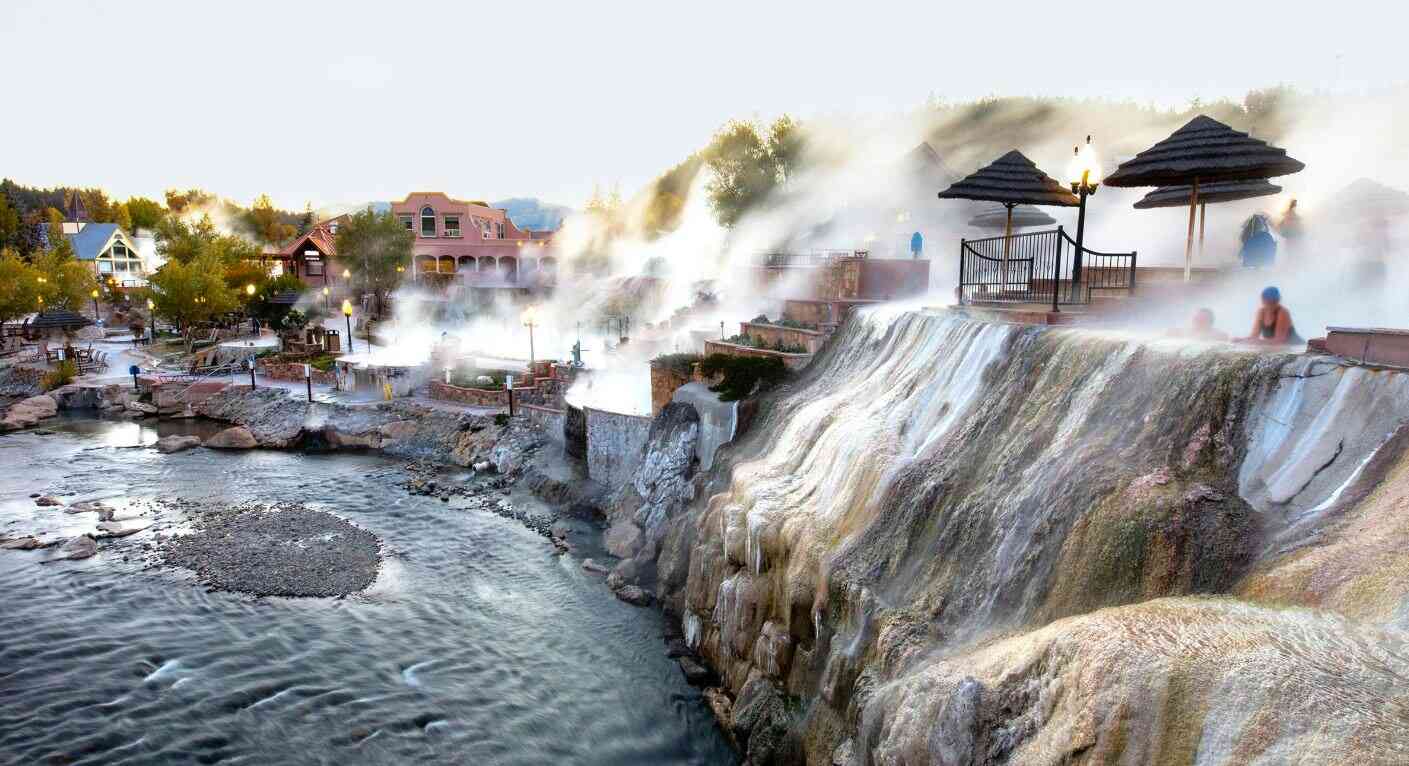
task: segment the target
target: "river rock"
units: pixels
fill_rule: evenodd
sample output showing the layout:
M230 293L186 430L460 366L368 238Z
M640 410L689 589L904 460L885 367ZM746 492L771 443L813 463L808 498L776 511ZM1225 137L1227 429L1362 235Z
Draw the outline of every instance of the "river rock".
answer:
M701 686L708 683L712 680L713 674L708 668L689 656L681 656L677 661L684 676L688 683L695 686Z
M65 514L94 513L98 513L100 521L109 521L113 519L115 513L115 509L101 502L89 500L75 503L64 510Z
M155 444L156 451L166 454L179 452L201 446L201 440L195 435L169 435L158 440Z
M36 424L41 420L54 416L57 412L57 402L53 397L46 395L39 395L24 399L12 405L0 421L0 431L11 431L30 427Z
M98 551L97 543L88 535L80 535L69 540L59 548L60 553L66 554L61 558L69 560L79 560L94 556Z
M35 500L35 505L39 506L48 507L59 506L64 504L59 500L50 496L41 496Z
M143 415L157 415L160 409L155 405L137 401L128 401L125 406L127 410L135 413L139 413Z
M582 561L581 568L586 571L604 575L611 571L609 567L591 558L587 558Z
M653 600L653 596L648 592L638 586L632 585L627 585L613 591L618 599L635 606L642 607L649 606Z
M257 447L258 443L252 432L244 426L236 426L222 430L204 442L204 447L216 449L249 449Z
M26 536L17 538L0 540L0 549L9 550L32 550L47 547L44 543L34 536Z
M625 520L617 520L607 531L604 537L604 545L606 550L619 558L626 559L632 557L642 545L642 530L632 522Z
M99 532L95 537L98 539L121 538L126 537L141 531L147 528L148 524L126 525L111 521L105 521L97 525Z

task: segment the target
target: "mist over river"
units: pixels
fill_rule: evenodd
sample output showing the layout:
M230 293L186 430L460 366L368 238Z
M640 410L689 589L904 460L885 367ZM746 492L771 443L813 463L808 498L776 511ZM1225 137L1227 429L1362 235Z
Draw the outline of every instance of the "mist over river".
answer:
M514 522L400 490L401 462L374 456L196 450L170 455L135 446L156 441L158 431L136 423L62 419L45 424L54 434L19 433L0 437L0 531L61 530L90 520L35 505L30 493L54 494L65 501L100 500L127 514L133 501L161 497L222 503L291 501L336 513L380 537L385 559L371 588L344 599L264 599L207 590L183 571L147 568L141 547L152 531L105 543L93 559L44 563L55 551L0 551L0 587L5 603L0 628L0 763L215 763L715 764L736 761L701 698L664 654L660 613L625 605L568 557L556 557L541 537Z

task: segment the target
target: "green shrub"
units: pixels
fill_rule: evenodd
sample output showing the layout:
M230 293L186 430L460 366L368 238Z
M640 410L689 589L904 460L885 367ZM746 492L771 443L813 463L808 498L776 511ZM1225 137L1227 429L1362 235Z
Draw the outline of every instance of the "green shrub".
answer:
M77 374L77 366L72 360L66 360L59 363L55 369L44 374L40 384L44 391L51 391L71 383Z
M788 371L781 359L774 357L738 357L721 354L711 354L702 361L702 372L707 376L722 375L722 381L709 389L720 394L721 401L736 401L766 390L787 378Z
M510 421L510 416L505 413L499 413L494 416L494 421L496 426L506 426Z

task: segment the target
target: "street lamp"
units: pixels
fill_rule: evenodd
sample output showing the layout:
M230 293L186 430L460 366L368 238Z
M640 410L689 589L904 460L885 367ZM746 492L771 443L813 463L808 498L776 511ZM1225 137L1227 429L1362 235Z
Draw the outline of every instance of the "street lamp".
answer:
M350 300L345 299L342 304L342 311L345 316L347 324L348 345L348 349L350 353L354 351L353 333L350 321L353 313L353 307Z
M528 328L530 344L530 363L529 368L531 377L533 374L533 367L536 355L534 345L535 308L531 306L523 313L522 318L523 325Z
M247 295L252 298L256 292L256 287L253 283L249 283L246 287L245 291Z
M1081 277L1082 261L1084 253L1084 232L1087 197L1095 194L1099 185L1100 173L1100 166L1091 143L1091 138L1088 134L1084 145L1075 147L1069 175L1073 179L1070 183L1072 193L1079 197L1079 206L1077 231L1072 273L1072 286L1073 294Z
M95 314L95 321L101 321L99 310L98 302L99 290L95 288L90 293L93 302L93 306Z
M154 313L155 305L153 300L149 298L146 303L149 310L149 324L151 325L149 329L149 336L154 342L155 334L155 315Z
M329 299L330 291L328 287L325 285L322 289L322 294L325 300L325 311L329 310L330 306Z

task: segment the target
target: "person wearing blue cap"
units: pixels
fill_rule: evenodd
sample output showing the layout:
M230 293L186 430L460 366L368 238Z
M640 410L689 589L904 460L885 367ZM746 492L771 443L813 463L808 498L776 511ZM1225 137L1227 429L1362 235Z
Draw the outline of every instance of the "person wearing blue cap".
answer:
M1296 332L1289 310L1279 302L1281 297L1278 287L1268 286L1261 292L1261 304L1256 312L1251 335L1240 342L1262 345L1278 346L1302 345L1305 341Z

